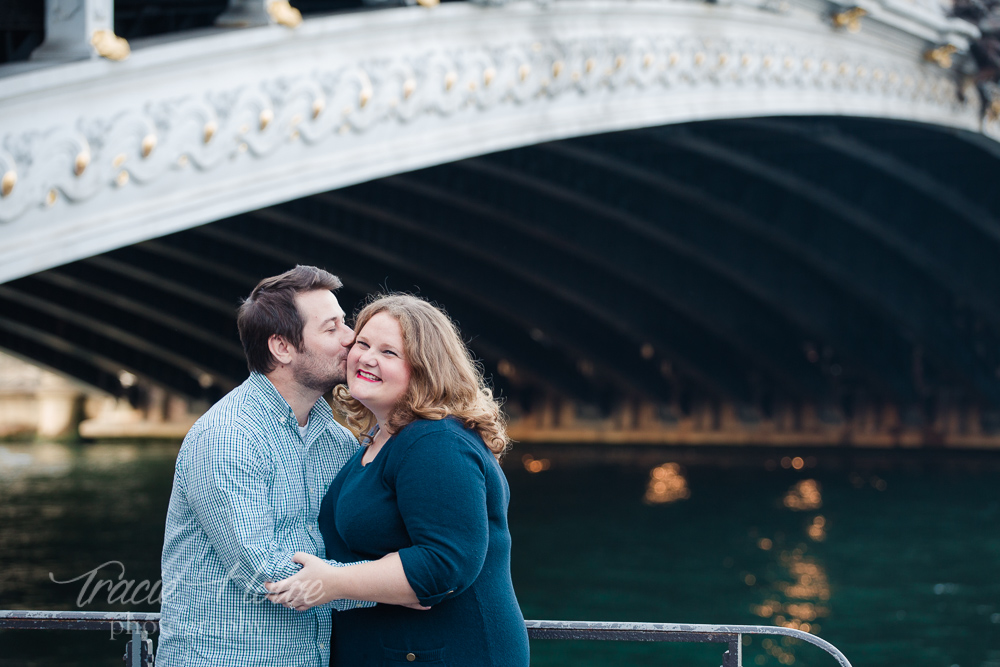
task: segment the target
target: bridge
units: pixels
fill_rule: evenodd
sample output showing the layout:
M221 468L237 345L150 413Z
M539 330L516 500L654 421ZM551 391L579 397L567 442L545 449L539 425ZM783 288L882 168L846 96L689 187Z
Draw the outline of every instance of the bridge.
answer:
M933 0L873 0L847 4L825 0L565 0L398 6L295 3L235 0L213 12L188 8L144 25L132 2L50 0L32 19L45 28L22 31L0 72L0 348L120 396L156 386L203 407L240 381L246 372L234 324L234 308L260 278L301 262L321 265L343 277L346 307L381 289L417 291L447 307L507 400L516 436L552 440L1000 446L1000 207L994 177L1000 164L1000 97L989 62L991 33Z

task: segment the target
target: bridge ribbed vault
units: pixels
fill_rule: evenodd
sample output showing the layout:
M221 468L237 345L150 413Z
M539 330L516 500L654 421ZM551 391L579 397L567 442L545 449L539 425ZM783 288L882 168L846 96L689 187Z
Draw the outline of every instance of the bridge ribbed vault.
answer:
M447 307L500 389L516 404L554 395L606 410L619 401L634 398L689 409L692 401L730 401L767 415L777 403L826 405L848 414L857 403L889 403L931 413L941 404L1000 408L1000 200L990 183L998 158L970 135L905 123L841 118L777 118L694 123L578 138L490 154L298 199L84 259L0 285L0 346L115 393L123 393L122 370L194 399L212 400L246 376L235 327L234 308L259 279L300 263L319 264L344 278L341 301L349 311L372 291L415 290Z

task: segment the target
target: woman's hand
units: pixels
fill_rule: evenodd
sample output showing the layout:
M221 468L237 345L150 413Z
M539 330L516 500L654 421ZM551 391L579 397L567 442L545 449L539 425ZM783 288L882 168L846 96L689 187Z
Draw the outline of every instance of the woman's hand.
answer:
M302 552L296 552L291 560L303 566L301 570L292 576L277 582L265 582L265 588L270 592L267 596L269 601L300 611L304 611L342 597L335 589L338 568L333 567L314 555Z

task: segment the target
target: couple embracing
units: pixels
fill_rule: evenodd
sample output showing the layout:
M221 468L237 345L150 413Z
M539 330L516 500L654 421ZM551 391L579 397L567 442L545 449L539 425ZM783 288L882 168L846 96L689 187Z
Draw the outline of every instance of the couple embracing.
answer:
M497 460L509 443L500 409L453 323L435 306L407 294L374 299L360 311L352 331L334 293L342 283L322 269L303 266L260 282L239 310L238 325L251 376L214 406L191 428L179 452L167 520L162 564L164 593L157 666L208 665L308 667L418 664L527 667L528 640L510 577L510 536L507 525L508 486ZM334 402L361 435L361 442L337 422L322 395L333 389Z

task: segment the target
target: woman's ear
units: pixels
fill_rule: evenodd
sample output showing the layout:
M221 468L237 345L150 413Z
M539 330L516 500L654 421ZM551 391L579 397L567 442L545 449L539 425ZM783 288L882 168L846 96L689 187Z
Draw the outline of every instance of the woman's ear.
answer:
M268 339L268 347L274 359L281 365L287 365L291 363L296 350L284 337L277 334L272 334Z

